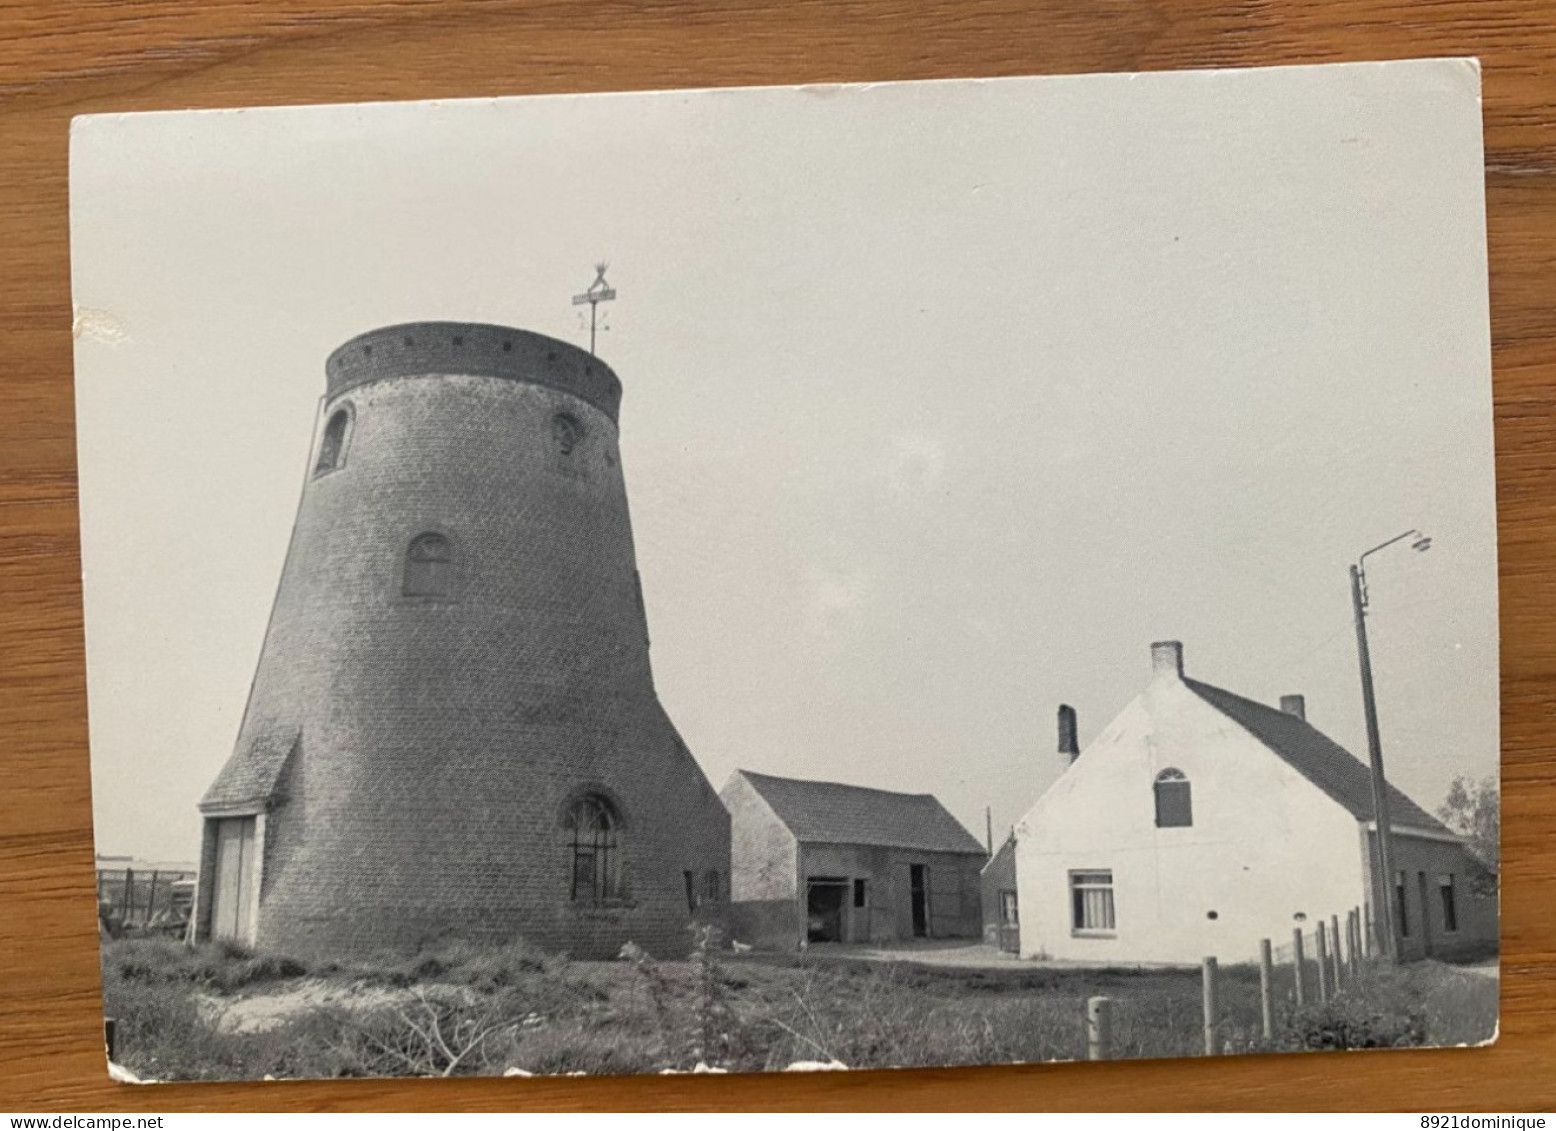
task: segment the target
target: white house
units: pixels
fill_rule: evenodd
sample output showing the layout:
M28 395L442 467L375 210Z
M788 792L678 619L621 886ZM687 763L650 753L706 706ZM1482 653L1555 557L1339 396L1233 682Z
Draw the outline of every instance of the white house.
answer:
M1262 938L1288 942L1293 931L1363 907L1374 923L1371 777L1367 766L1306 722L1302 696L1286 696L1278 710L1185 677L1181 643L1152 644L1152 676L1144 690L1083 749L1015 827L1015 866L1022 956L1097 962L1195 963L1211 954L1224 962L1251 961ZM1496 900L1472 893L1472 881L1485 872L1454 834L1397 789L1389 788L1395 892L1404 958L1484 951L1496 946ZM1061 750L1067 720L1061 711Z

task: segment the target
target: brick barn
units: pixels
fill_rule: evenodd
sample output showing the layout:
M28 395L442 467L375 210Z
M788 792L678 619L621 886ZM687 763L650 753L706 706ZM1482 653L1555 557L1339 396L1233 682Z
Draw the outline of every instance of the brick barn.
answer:
M792 947L803 942L873 943L916 938L978 938L980 931L979 874L988 856L983 846L931 795L898 793L843 784L782 778L741 770L732 776L720 794L732 818L731 928L737 940L765 947Z
M305 957L414 948L439 938L514 939L581 956L613 957L628 939L657 954L686 951L694 917L722 917L729 881L729 819L713 789L655 694L618 440L619 379L602 360L569 344L526 331L487 324L420 323L380 328L349 341L330 356L298 513L236 747L200 805L205 823L194 924L195 937L226 937Z

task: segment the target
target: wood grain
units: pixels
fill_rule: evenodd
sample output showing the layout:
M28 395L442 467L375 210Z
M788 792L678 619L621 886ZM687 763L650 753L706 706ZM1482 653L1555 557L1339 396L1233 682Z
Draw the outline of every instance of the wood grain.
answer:
M1556 11L1544 0L1243 0L729 0L321 3L317 0L73 0L0 3L0 339L4 443L0 447L0 806L0 1109L101 1111L229 1109L917 1108L1549 1110L1556 1101L1556 462ZM73 436L66 170L68 119L81 112L672 87L1256 65L1451 54L1480 55L1484 71L1501 549L1505 834L1503 1029L1489 1049L785 1077L190 1085L137 1089L109 1084L103 1070L97 975Z

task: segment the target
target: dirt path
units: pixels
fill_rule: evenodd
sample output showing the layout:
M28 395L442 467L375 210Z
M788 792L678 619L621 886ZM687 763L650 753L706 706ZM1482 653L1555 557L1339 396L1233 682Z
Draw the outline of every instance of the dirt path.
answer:
M282 987L267 987L266 991L236 998L205 995L201 1005L211 1011L218 1028L232 1032L260 1032L276 1027L298 1014L326 1007L338 1007L356 1011L391 1003L406 996L407 991L357 983L332 982L308 977Z
M808 949L810 957L826 959L847 959L886 963L906 963L955 969L1005 971L1074 970L1081 971L1099 969L1098 964L1068 960L1025 959L980 941L966 940L922 940L883 946L831 943L812 944ZM1131 963L1126 966L1130 970L1178 969L1170 964Z

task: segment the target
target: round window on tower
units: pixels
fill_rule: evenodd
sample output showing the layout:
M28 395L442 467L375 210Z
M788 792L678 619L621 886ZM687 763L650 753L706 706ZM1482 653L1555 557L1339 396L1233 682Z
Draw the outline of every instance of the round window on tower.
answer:
M552 419L552 433L558 448L562 454L569 455L584 437L583 427L577 418L567 413L558 413Z

